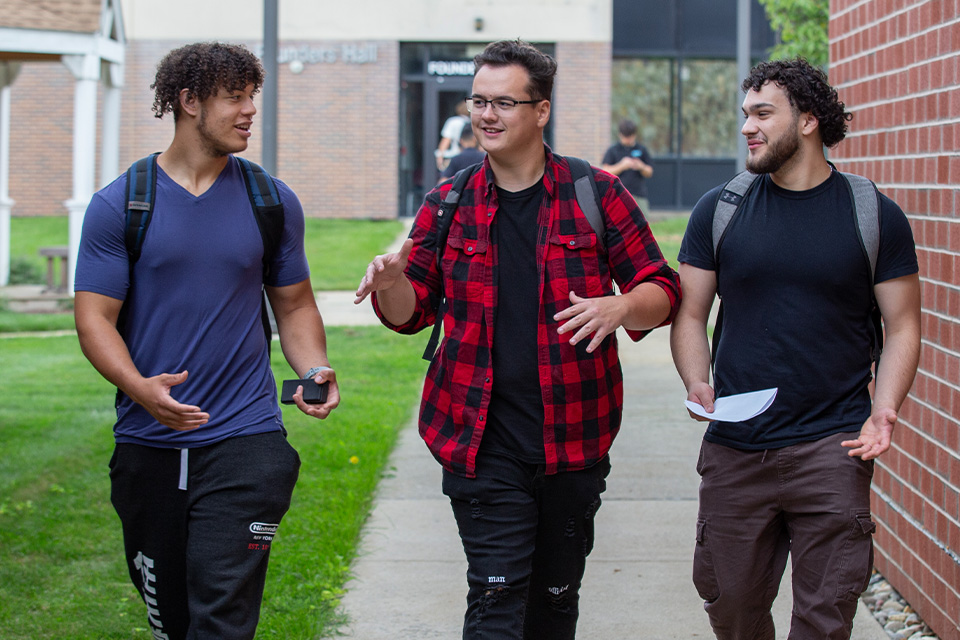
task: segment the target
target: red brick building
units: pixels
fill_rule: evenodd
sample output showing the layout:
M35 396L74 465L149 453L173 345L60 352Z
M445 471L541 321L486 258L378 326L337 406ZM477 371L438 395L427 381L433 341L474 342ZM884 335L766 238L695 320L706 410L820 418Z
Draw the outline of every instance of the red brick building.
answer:
M877 461L872 507L878 524L875 562L879 570L943 640L960 640L960 220L956 211L960 205L960 0L830 0L830 80L855 116L847 139L830 155L840 169L868 176L903 208L909 218L917 244L922 290L922 348L918 375L912 391L901 412L892 450Z

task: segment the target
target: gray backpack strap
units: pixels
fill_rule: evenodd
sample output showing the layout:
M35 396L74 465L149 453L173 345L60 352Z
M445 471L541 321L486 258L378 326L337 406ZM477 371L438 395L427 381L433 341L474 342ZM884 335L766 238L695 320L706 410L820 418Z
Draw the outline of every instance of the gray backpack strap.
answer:
M872 181L862 176L846 173L841 173L849 185L857 220L857 229L862 246L869 265L871 277L871 287L875 275L879 249L880 233L879 210L879 192Z
M572 174L577 202L598 238L598 242L601 250L605 250L605 222L600 207L600 198L591 167L587 161L578 157L566 156Z
M715 262L717 257L720 243L729 223L747 194L753 185L758 175L744 170L728 182L721 192L715 208L713 219L712 233Z

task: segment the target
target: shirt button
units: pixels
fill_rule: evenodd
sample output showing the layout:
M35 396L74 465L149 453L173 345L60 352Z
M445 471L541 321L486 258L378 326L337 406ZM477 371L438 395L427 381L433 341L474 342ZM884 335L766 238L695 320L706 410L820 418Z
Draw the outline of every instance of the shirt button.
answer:
M474 247L472 246L468 246L467 249L468 252L472 252L474 251Z
M568 242L570 246L575 246L575 242L576 241L572 240Z
M479 421L483 422L485 417L485 416L482 415L479 417Z

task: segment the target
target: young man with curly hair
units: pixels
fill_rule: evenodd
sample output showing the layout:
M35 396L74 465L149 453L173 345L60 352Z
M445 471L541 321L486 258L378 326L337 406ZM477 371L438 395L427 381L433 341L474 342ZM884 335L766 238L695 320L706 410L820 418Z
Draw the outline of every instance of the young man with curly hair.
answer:
M718 639L772 640L775 636L770 608L778 590L789 554L792 561L793 610L789 639L849 639L859 596L867 584L872 567L870 488L875 458L889 449L897 414L915 376L919 356L920 296L917 259L909 223L896 203L867 185L879 208L879 252L873 272L861 243L849 181L829 164L823 151L844 139L850 115L822 72L801 59L760 63L744 81L743 128L749 151L747 169L758 175L715 249L712 223L719 198L733 197L720 186L705 194L692 213L679 256L684 298L671 332L673 356L689 397L712 414L717 397L777 387L775 402L759 416L738 422L709 421L697 466L701 479L693 578ZM874 333L871 315L874 296L885 323L885 344L872 399L870 388ZM715 294L722 299L722 327L713 362L713 383L710 387L711 355L706 329Z
M371 293L376 311L387 328L412 334L436 323L441 292L448 298L444 338L428 370L421 403L420 433L443 468L442 490L449 498L468 563L468 590L463 639L569 640L575 637L581 581L594 538L594 519L610 468L608 452L621 424L623 388L616 333L621 326L633 341L672 319L681 296L676 275L663 257L635 200L614 175L593 170L606 230L600 239L577 203L569 159L554 154L543 142L543 130L549 120L556 61L525 42L501 41L490 44L476 58L470 106L472 127L487 156L465 186L438 266L435 250L438 208L453 184L445 181L427 195L409 238L399 252L379 256L370 264L357 292L357 303Z
M326 404L305 404L300 390L293 398L301 412L324 419L340 402L336 379L328 361L323 323L316 305L304 251L304 215L297 196L279 180L275 181L284 215L278 248L264 265L264 245L235 153L246 150L256 109L253 99L264 80L259 60L243 47L205 42L171 51L159 64L154 85L156 117L173 113L175 134L169 147L156 158L156 191L151 222L138 260L130 260L124 237L128 204L127 178L122 176L94 195L85 215L76 278L75 321L82 350L97 370L118 388L114 454L110 463L111 498L121 520L129 572L147 607L149 625L157 639L253 638L258 621L270 546L289 504L300 465L298 453L287 443L269 359L269 343L260 319L264 287L273 308L283 351L291 367L305 378L330 383Z

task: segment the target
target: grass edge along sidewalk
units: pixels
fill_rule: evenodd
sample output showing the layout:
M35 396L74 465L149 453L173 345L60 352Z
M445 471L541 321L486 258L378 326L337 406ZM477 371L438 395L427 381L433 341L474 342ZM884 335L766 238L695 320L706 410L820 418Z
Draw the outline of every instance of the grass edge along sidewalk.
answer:
M108 463L112 449L113 389L83 358L74 335L48 338L8 338L0 351L4 382L0 395L0 449L8 454L0 457L0 636L8 640L150 638L145 622L145 610L127 576L123 560L120 524L109 502ZM336 625L336 609L376 485L401 427L408 422L422 382L426 363L419 359L424 341L394 334L380 327L332 327L328 329L329 348L341 379L343 402L330 418L320 423L284 406L284 417L290 440L300 453L303 465L291 509L281 525L269 571L258 638L291 640L321 637ZM278 381L290 373L277 348L273 362Z

